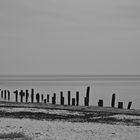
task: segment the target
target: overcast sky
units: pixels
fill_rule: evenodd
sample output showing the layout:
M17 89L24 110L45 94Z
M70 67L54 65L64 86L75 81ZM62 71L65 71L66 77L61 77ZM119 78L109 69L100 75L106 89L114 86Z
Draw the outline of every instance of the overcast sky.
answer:
M0 0L0 74L140 74L140 0Z

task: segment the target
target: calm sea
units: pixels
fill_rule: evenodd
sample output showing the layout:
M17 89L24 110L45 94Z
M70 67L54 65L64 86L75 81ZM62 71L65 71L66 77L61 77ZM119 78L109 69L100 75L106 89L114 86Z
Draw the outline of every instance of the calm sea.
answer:
M0 87L1 91L4 90L10 90L11 94L11 101L15 101L15 96L13 92L17 89L18 90L24 90L24 92L27 88L29 90L29 94L31 93L31 89L34 88L35 94L37 93L44 94L44 98L48 97L45 95L49 94L51 98L55 92L56 94L57 99L56 101L59 105L60 101L60 93L62 90L65 98L65 104L67 104L67 92L71 90L71 97L74 98L76 97L76 91L80 91L80 105L84 105L84 98L86 94L87 85L91 87L90 92L90 105L97 105L99 99L103 99L104 101L104 106L110 106L111 102L111 97L113 93L116 93L116 108L117 106L117 102L122 101L120 102L124 102L124 108L126 108L129 101L132 101L132 108L136 109L140 109L140 80L134 77L124 79L118 78L108 79L108 77L102 78L101 79L97 77L97 79L95 78L90 79L90 78L85 79L79 78L64 79L63 80L58 78L51 80L53 79L46 80L47 78L46 76L45 80L40 81L35 79L30 81L30 77L26 82L26 78L23 80L17 81L20 79L16 80L13 80L12 82L11 78L9 83L9 81L2 78L1 77L0 83ZM4 100L1 97L0 98L0 100ZM30 98L29 96L29 100L30 102Z

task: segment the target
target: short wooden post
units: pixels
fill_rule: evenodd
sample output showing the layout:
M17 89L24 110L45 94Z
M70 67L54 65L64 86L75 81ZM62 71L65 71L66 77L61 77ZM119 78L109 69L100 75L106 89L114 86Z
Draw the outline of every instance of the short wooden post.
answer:
M103 107L103 100L101 99L99 99L98 105L99 107Z
M47 100L48 99L44 99L44 103L46 104Z
M18 90L16 90L13 92L15 95L15 102L18 102Z
M115 105L115 93L112 94L111 107L113 107L114 109Z
M123 109L123 102L118 102L118 107L119 109Z
M70 105L71 93L72 92L68 91L68 105Z
M128 104L127 110L128 109L130 109L132 104L131 100Z
M72 105L75 106L75 98L72 98Z
M49 94L47 94L47 101L49 104Z
M35 102L34 101L34 89L31 89L31 103Z
M76 94L76 105L79 106L79 91L77 91Z
M28 102L29 94L28 90L26 90L25 92L26 104Z
M54 97L52 97L52 104L54 104Z

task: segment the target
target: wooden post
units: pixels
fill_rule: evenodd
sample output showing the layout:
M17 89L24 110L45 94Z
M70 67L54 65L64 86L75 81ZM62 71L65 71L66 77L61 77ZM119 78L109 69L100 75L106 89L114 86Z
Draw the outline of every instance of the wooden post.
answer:
M1 99L3 99L3 90L1 90Z
M86 105L89 106L89 99L90 87L87 87L86 96Z
M75 98L72 98L72 105L75 106Z
M23 99L24 93L22 89L19 93L20 97L20 102L23 102Z
M103 100L101 99L99 99L98 105L99 107L103 107Z
M113 93L112 96L111 107L113 107L114 109L115 105L115 93Z
M28 102L29 94L28 90L26 90L25 92L26 104Z
M70 105L71 93L72 92L68 91L68 105Z
M40 94L38 93L37 92L36 97L37 103L41 102L40 101Z
M131 100L128 104L127 110L128 109L130 109L132 104Z
M34 89L31 89L31 103L35 102L34 101Z
M52 97L52 104L54 104L54 97Z
M118 107L119 109L123 109L123 102L118 102Z
M15 95L15 102L18 102L18 90L17 90L13 92Z
M53 98L54 96L54 104L56 104L56 94L55 92Z
M64 97L62 97L62 105L64 105Z
M45 105L47 101L45 98L44 101Z
M47 101L49 104L49 94L47 94Z
M76 94L76 105L79 106L79 91L77 91Z
M7 96L7 91L5 89L4 91L4 99L5 101L7 97L6 94Z
M10 99L10 91L8 89L7 93L8 91L8 102Z
M45 95L41 94L41 99L42 103L44 100L44 96Z
M60 95L60 104L63 105L63 92L61 90Z
M84 97L84 105L87 106L87 97Z

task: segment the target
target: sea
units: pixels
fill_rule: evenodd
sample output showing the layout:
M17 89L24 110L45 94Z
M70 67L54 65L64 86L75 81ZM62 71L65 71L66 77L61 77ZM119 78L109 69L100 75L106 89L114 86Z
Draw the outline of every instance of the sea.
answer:
M71 93L71 98L76 98L76 92L79 91L79 103L80 105L84 105L84 98L86 95L87 87L90 86L89 105L93 105L97 107L99 99L103 99L103 105L108 107L112 106L111 105L112 94L115 93L116 96L115 101L115 107L118 107L118 102L123 102L123 108L127 108L129 102L131 101L132 103L131 109L140 109L140 76L99 76L101 75L95 76L88 76L84 75L86 76L36 76L23 76L16 76L8 77L6 76L0 77L0 93L5 90L9 90L10 92L10 101L14 102L15 100L15 96L14 91L18 89L18 92L28 90L29 92L29 98L28 102L32 102L30 97L31 93L31 89L34 89L34 102L36 102L36 100L35 96L37 93L42 94L44 95L44 99L48 98L47 97L48 93L50 97L50 102L51 104L54 93L56 93L56 103L60 105L60 92L63 92L64 100L64 104L67 105L68 103L68 91L72 92ZM5 99L0 97L0 101L4 101ZM18 97L18 101L20 102L20 97ZM25 102L25 96L22 101ZM9 99L6 99L7 103Z

